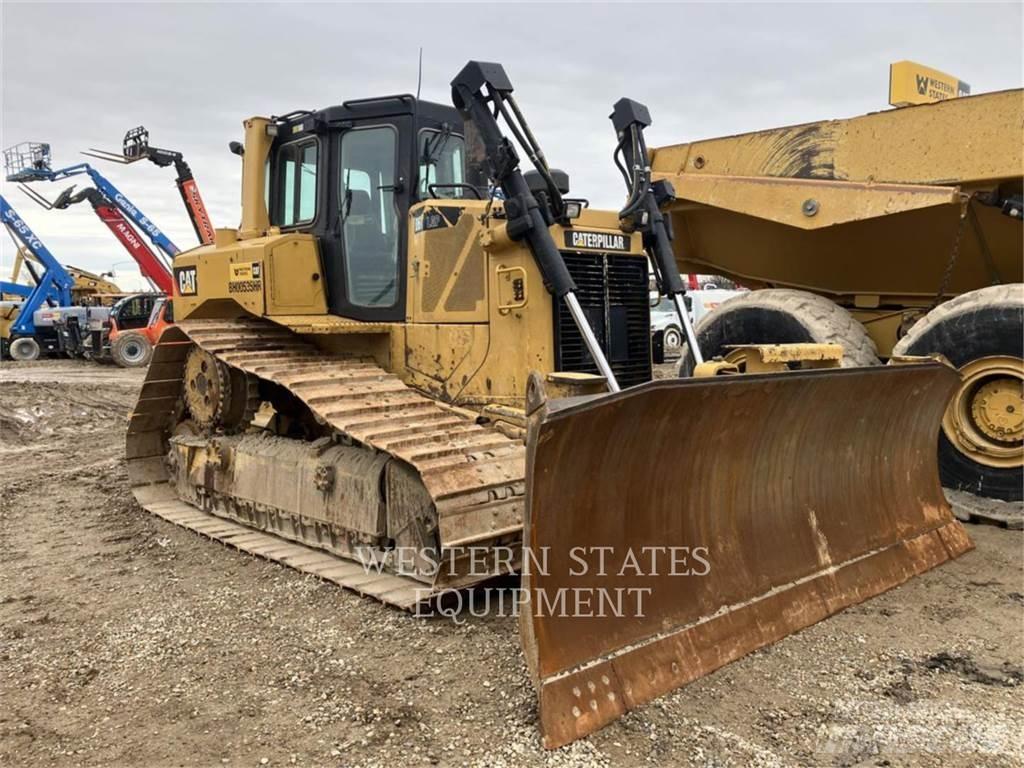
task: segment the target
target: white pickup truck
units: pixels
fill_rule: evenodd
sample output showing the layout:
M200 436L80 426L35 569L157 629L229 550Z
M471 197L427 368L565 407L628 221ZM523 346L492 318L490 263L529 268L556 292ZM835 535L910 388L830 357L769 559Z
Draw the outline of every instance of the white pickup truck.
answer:
M651 294L652 305L650 314L652 334L658 331L664 331L664 347L667 354L677 355L683 342L683 334L674 304L669 298L658 299L658 294ZM699 289L688 291L686 295L689 304L691 320L695 326L702 317L725 301L746 292L746 290L724 289L717 288L714 284L708 283Z

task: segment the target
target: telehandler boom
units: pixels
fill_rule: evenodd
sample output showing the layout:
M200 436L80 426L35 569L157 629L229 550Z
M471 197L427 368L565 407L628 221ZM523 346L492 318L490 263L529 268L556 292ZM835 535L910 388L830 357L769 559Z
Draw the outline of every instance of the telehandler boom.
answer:
M214 237L214 228L191 169L180 151L154 147L149 142L149 132L143 125L126 131L123 141L121 154L93 148L83 153L88 156L124 164L131 164L145 159L160 167L174 166L176 174L175 183L198 240L204 244L212 244Z
M97 217L105 225L133 259L138 267L140 273L153 290L170 293L173 287L170 269L145 242L132 225L116 206L95 187L87 187L76 191L76 186L72 185L64 190L52 201L22 184L20 188L36 202L48 210L66 210L72 205L87 201Z
M637 180L623 217L569 197L566 175L549 167L498 64L470 62L452 81L454 109L403 95L348 101L339 106L245 121L241 226L174 258L176 324L162 334L130 421L126 447L130 481L140 505L169 521L405 609L427 610L449 590L476 587L497 574L523 571L520 618L524 652L538 691L544 744L553 748L591 732L657 695L960 554L972 546L941 495L933 446L941 410L958 377L936 361L885 368L652 381L648 292L648 249L674 292L681 283L662 247L647 182ZM535 167L526 174L499 118Z

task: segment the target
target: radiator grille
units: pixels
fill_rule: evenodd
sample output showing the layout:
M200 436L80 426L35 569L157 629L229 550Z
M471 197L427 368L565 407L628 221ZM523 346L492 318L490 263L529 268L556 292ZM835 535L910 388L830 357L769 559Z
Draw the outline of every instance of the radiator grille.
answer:
M570 272L577 285L577 297L591 324L621 386L625 388L651 380L650 336L650 309L648 301L647 260L633 256L564 252L563 257ZM569 312L562 301L557 301L555 307L556 370L598 374L597 369Z

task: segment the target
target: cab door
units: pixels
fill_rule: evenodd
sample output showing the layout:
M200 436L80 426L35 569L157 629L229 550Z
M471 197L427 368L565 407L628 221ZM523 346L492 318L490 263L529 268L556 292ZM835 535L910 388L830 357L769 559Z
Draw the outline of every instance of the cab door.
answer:
M400 117L361 125L342 131L337 138L335 188L337 207L331 233L324 243L324 260L331 265L327 270L329 305L332 313L364 321L403 322L406 316L406 221L410 197L409 169L411 165L411 118Z

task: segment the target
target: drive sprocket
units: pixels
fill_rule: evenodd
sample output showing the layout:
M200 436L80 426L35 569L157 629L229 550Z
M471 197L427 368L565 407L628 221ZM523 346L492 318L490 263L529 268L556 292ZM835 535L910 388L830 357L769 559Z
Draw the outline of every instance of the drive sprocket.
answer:
M218 360L210 353L196 346L189 351L185 362L184 391L185 403L195 425L202 431L220 430L227 432L234 432L245 428L251 420L259 404L258 384L255 378L239 369L233 368Z

